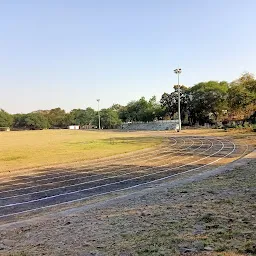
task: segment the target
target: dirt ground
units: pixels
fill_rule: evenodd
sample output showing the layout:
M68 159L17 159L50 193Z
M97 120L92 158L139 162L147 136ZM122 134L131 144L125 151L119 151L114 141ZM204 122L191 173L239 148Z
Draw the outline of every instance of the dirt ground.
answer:
M97 256L112 255L126 256L131 255L217 255L221 256L256 255L256 179L255 170L256 163L255 155L250 160L234 169L204 180L190 182L184 185L173 187L164 186L132 198L128 197L110 204L105 204L82 211L71 213L65 216L57 215L51 218L43 218L38 221L25 223L0 230L0 255L15 255L19 256L40 255L70 255L85 256L93 255Z

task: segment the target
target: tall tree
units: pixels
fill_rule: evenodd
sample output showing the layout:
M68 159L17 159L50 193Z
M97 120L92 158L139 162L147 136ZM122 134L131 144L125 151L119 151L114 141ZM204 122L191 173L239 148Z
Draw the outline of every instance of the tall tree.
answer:
M84 110L82 109L73 109L70 113L73 125L74 124L83 126L84 125L91 125L94 120L96 113L93 109L88 107L88 108Z
M67 117L66 116L65 110L64 110L60 108L54 108L56 109L51 109L47 115L47 117L51 126L51 127L66 128L67 125L66 120Z
M230 117L234 117L235 116L238 118L242 119L247 118L251 115L253 115L256 110L256 80L255 80L253 75L249 73L245 73L238 79L230 83L230 85L228 91L228 104L230 111Z
M24 128L22 129L26 128L26 124L25 119L27 115L28 114L14 114L13 117L13 127L16 128Z
M13 119L12 115L11 115L2 109L0 109L0 127L11 127L13 123Z
M50 127L48 120L43 113L39 112L31 112L33 113L23 114L17 114L13 115L14 120L13 125L14 128L25 129L37 130L38 129L46 129Z
M47 118L41 113L30 113L26 115L25 118L24 123L25 121L25 126L26 128L34 130L39 129L44 129L49 128L49 123Z
M174 92L170 93L171 94L165 93L163 94L160 101L161 104L164 109L164 113L168 115L172 118L174 117L174 116L178 111L178 87L176 84L174 87ZM189 96L188 91L188 87L181 85L180 90L180 94L181 114L181 118L182 122L184 120L186 115L188 112Z
M117 128L121 125L122 121L119 118L118 112L117 111L110 108L106 109L101 109L100 114L101 123L101 127L105 129L110 129ZM97 126L98 126L98 118L99 117L95 116L94 124Z
M227 99L228 83L224 81L220 82L214 81L209 81L207 82L203 82L199 83L192 87L188 91L189 96L192 100L189 102L190 116L195 120L199 121L200 123L209 122L215 122L222 118L222 114L228 109L227 103Z
M152 121L156 119L161 117L163 110L160 104L156 102L156 98L154 95L148 102L145 98L145 97L140 98L138 101L133 101L129 102L126 106L121 108L119 111L119 116L122 121L144 121L142 122Z
M122 105L118 104L113 104L110 108L110 109L118 111L122 109L124 107Z

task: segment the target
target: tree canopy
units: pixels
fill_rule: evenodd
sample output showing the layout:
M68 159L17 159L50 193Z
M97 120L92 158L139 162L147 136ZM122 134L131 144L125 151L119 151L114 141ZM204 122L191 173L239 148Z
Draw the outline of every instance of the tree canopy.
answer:
M13 123L13 116L8 113L2 109L0 109L0 127L11 127Z
M210 81L206 82L202 82L197 84L189 89L188 93L191 99L189 104L190 112L190 117L192 120L196 120L202 123L205 122L214 122L219 121L220 116L227 110L227 99L228 83L224 81L220 82L214 81Z
M77 125L83 126L84 125L91 125L93 122L95 118L96 112L91 108L89 107L84 110L82 109L74 109L70 112L71 122L72 124Z
M133 101L129 102L126 106L120 109L119 114L120 119L125 122L132 121L144 121L142 122L152 121L159 118L163 116L163 110L160 104L156 102L156 97L154 96L147 101L144 96L137 101Z
M42 113L38 112L33 112L35 113L23 114L16 114L12 117L14 117L13 127L16 128L20 128L33 130L42 129L46 129L50 127L50 125L48 119Z
M227 102L230 110L230 115L233 116L240 116L240 118L247 118L251 115L256 111L256 80L255 80L253 75L249 73L245 73L238 79L232 82L229 87L228 92Z
M118 111L114 109L109 108L107 109L103 109L100 111L101 123L101 127L105 129L110 129L117 128L121 125L122 121L119 118ZM94 123L97 127L98 123L98 117L96 116Z
M244 73L237 79L229 83L225 81L214 81L214 80L198 83L191 87L180 85L181 115L182 123L187 125L210 123L214 123L222 121L239 119L240 120L255 120L256 102L256 81L253 75L249 73ZM137 100L130 101L127 105L114 104L109 108L100 109L101 126L105 129L119 127L122 122L134 122L138 121L147 122L156 120L171 119L177 119L178 103L178 86L174 85L174 91L170 93L163 93L159 103L154 96L147 100L144 96ZM18 114L12 115L1 109L0 110L0 127L10 127L18 129L35 129L58 128L66 128L70 125L91 126L91 125L98 126L98 112L88 106L86 109L74 109L69 112L65 112L65 110L60 108L56 108L49 110L40 110L25 114Z

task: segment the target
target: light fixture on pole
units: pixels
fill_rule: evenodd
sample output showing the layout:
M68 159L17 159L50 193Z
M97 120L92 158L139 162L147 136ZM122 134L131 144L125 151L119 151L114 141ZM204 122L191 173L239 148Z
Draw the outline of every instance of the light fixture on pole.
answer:
M100 120L100 112L99 105L100 99L97 99L98 105L98 129L100 130L101 129Z
M179 75L180 75L182 71L181 68L177 68L179 69L175 69L174 72L174 73L178 75L178 117L179 127L179 131L181 131L181 118L180 103L180 88L179 79Z

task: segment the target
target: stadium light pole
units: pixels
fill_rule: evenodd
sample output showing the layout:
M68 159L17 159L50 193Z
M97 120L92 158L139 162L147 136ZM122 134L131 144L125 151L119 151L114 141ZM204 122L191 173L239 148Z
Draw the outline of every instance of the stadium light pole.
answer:
M174 72L174 73L178 75L178 117L179 127L179 131L181 131L181 118L180 103L180 88L179 79L179 75L180 75L182 71L181 68L177 68L179 69L175 69Z
M99 105L100 99L97 99L98 105L98 129L100 130L101 129L100 122L100 112Z

